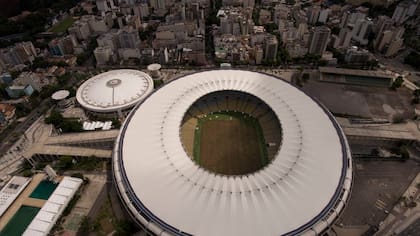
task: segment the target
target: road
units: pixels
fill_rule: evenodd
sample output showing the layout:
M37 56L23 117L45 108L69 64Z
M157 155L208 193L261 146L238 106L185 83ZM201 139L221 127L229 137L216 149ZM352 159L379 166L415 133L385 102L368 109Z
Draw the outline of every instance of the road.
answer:
M3 140L1 140L0 149L0 154L2 154L6 152L13 144L16 140L13 139L16 139L15 135L18 134L19 136L25 132L36 120L50 108L51 98L47 98L42 101L40 105L32 111L31 112L22 123L17 124L17 125L13 130L9 132Z

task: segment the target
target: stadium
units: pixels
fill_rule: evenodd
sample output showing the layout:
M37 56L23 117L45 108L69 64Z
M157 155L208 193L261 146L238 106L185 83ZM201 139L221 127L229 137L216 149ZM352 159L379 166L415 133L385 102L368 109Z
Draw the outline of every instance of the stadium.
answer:
M122 69L120 70L113 70L96 75L84 82L78 89L76 95L77 102L87 111L89 115L103 117L114 118L127 115L134 106L152 92L153 88L153 80L149 75L141 71L126 69Z
M334 118L321 104L290 84L271 75L241 70L214 70L190 74L173 80L151 94L136 106L127 118L116 141L113 153L113 172L115 186L125 208L135 221L151 235L320 235L332 225L346 205L352 186L352 167L351 156L346 138Z

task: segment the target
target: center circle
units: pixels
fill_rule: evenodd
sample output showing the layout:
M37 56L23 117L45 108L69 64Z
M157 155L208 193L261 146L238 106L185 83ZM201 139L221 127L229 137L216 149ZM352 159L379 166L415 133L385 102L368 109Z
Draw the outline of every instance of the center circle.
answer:
M185 113L181 124L180 131L181 140L185 151L194 162L201 167L211 172L224 175L244 175L252 173L264 168L273 160L279 150L282 140L282 133L280 123L276 115L273 111L264 101L253 95L240 91L226 90L209 93L201 97L194 102Z
M123 82L119 79L112 79L108 81L107 80L106 86L113 88L116 87L122 83Z

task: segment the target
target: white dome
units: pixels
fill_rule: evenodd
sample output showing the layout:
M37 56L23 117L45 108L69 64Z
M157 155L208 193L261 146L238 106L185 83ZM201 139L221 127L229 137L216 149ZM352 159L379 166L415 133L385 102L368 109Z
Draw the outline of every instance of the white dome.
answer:
M147 73L135 70L123 69L121 70L113 70L95 76L84 82L79 88L76 95L77 100L81 106L88 110L96 112L113 112L134 106L135 104L143 99L153 91L153 80Z

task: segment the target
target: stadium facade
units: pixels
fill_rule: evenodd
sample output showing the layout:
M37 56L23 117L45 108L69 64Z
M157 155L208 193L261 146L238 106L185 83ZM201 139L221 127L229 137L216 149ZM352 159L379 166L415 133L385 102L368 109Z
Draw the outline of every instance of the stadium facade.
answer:
M123 116L127 115L132 108L140 101L149 95L153 90L153 80L149 75L141 71L128 69L122 69L120 70L114 70L99 74L87 80L78 88L76 98L79 104L91 115L95 116L110 117L110 118Z
M330 227L344 208L350 195L352 183L352 166L351 155L346 138L334 118L321 104L290 84L273 76L255 72L236 70L217 70L196 73L175 79L150 95L136 106L127 118L121 130L113 151L113 171L116 188L125 208L140 226L153 235L319 235ZM217 91L237 91L249 94L260 99L271 108L281 125L281 144L270 163L257 171L243 175L229 175L217 174L201 167L190 158L184 148L180 135L180 127L187 111L198 100L204 96Z

